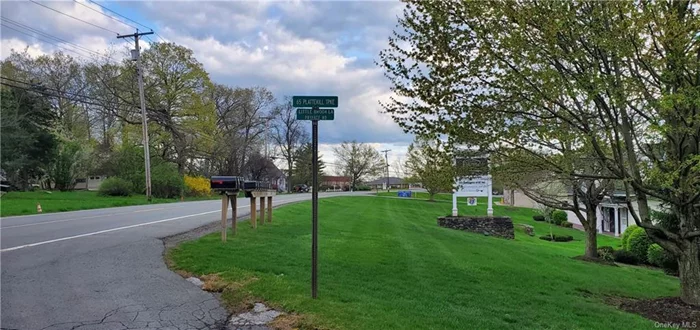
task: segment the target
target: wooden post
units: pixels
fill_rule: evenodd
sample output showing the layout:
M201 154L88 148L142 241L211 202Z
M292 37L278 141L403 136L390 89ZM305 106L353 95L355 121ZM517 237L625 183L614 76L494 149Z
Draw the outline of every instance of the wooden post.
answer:
M256 199L258 198L252 197L250 199L250 218L251 224L253 228L257 228L257 223L256 214L257 210L256 205Z
M268 218L268 222L272 222L272 201L273 197L272 196L268 196L267 199L268 200L267 207L268 207L267 209L268 215L267 213Z
M232 234L234 237L237 233L237 194L235 195L230 195L228 196L230 200L231 204L232 214Z
M260 220L263 225L265 222L265 197L260 197L260 211L259 209L260 215Z
M222 242L226 242L226 238L227 223L226 225L227 217L228 205L229 199L228 201L228 197L225 193L223 194L222 195L222 200L221 221L221 238Z

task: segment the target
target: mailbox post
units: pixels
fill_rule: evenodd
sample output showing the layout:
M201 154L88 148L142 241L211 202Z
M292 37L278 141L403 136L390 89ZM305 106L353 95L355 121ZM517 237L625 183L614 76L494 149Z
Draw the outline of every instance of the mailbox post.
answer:
M246 197L250 198L250 202L251 206L250 210L251 214L251 223L253 228L257 228L257 220L258 211L261 224L265 224L265 217L266 199L267 201L267 212L268 222L271 222L272 212L272 197L276 195L276 192L268 182L246 181L244 184L244 189ZM260 203L259 211L256 205L258 199Z
M237 197L238 193L243 187L243 180L241 177L231 176L212 176L210 180L210 186L212 190L217 191L221 194L222 198L221 227L221 238L222 242L226 242L227 238L227 214L229 202L231 202L232 212L232 234L236 236L237 230Z

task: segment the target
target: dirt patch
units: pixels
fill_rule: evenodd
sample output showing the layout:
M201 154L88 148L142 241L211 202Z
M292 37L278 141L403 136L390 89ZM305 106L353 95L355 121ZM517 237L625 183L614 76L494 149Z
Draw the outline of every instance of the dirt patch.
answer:
M604 260L599 258L591 258L584 255L579 255L581 256L576 256L571 258L573 259L582 261L595 263L608 266L619 267L618 265L611 261Z
M676 328L693 328L700 327L700 307L691 306L685 303L678 297L668 297L653 299L635 299L620 297L607 297L606 302L628 312L637 314L649 319L657 322L665 327Z
M221 227L221 221L214 221L204 225L188 231L165 237L161 238L165 247L165 252L172 248L185 241L194 240L209 234L220 231ZM244 217L238 217L239 224L243 220L249 219L249 215ZM227 222L227 228L231 228L232 224L230 218Z
M293 314L285 314L276 318L271 322L267 324L269 326L275 329L280 330L289 330L298 329L303 323L303 318L301 315Z

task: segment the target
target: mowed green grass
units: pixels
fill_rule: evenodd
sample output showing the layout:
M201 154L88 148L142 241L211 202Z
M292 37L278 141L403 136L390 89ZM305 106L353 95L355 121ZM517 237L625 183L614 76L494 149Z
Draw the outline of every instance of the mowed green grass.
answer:
M557 227L555 233L571 234L576 240L566 243L546 242L517 230L514 241L438 227L435 218L450 212L451 204L424 201L366 196L322 199L319 203L319 298L310 300L311 210L309 202L290 205L275 210L274 223L259 226L255 231L245 222L239 225L239 235L222 244L218 233L182 244L169 252L168 256L174 268L198 275L214 274L244 287L223 292L223 298L234 304L245 295L264 300L276 307L303 315L306 327L342 329L653 329L655 323L639 316L621 311L603 302L604 295L644 298L678 295L679 281L659 271L630 266L612 267L571 259L584 251L583 233L576 230ZM549 225L532 221L533 210L495 206L495 215L510 215L516 222L534 225L538 236L549 231ZM618 239L601 236L599 244L618 246ZM485 205L465 209L466 213L485 214Z
M64 192L56 191L50 192L38 191L36 192L10 192L4 195L0 199L0 216L7 216L37 214L37 202L41 205L43 213L60 212L90 209L149 204L145 195L135 195L127 197L98 196L96 192L92 191L80 191ZM176 202L180 199L172 199L152 198L151 204ZM198 200L216 198L220 197L214 196L212 197L194 198L190 197L185 200Z
M434 196L434 201L440 202L440 201L444 202L447 201L452 202L452 194L446 193L439 193ZM429 194L425 192L421 192L413 191L410 199L414 199L429 200ZM388 192L384 191L380 191L377 196L390 197L398 197L398 191L394 191ZM478 197L478 204L483 204L487 203L487 197ZM458 204L467 203L467 197L458 197ZM494 204L500 201L501 197L493 197L493 202ZM404 196L400 198L405 198Z

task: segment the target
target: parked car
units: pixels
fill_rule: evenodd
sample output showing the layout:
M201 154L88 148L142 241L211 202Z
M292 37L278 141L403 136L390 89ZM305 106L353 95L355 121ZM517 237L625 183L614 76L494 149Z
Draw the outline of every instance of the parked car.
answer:
M305 184L298 184L293 187L293 192L297 192L300 193L304 192L308 192L310 191L309 186L308 186Z

